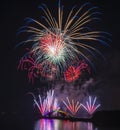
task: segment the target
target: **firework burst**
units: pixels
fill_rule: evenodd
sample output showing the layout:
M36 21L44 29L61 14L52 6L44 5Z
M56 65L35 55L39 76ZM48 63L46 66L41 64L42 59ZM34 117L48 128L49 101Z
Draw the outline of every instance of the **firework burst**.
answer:
M93 98L90 96L89 97L88 101L86 101L86 105L81 104L81 105L91 116L101 105L100 104L96 104L97 97ZM92 101L92 99L93 99L93 100Z
M65 80L68 82L72 82L78 79L79 77L80 79L80 75L81 76L83 71L86 70L90 75L90 69L88 65L88 64L85 63L85 61L81 61L78 66L72 65L70 67L69 66L67 70L66 68L66 71L64 73Z
M43 98L39 95L38 96L38 101L35 96L31 93L29 94L32 94L34 98L34 102L37 107L38 108L41 115L44 116L48 115L50 113L54 113L52 112L57 111L61 108L58 106L58 101L54 96L54 90L49 90L47 93L47 95L45 99L41 99Z
M109 35L109 34L103 31L90 31L93 30L88 27L85 27L92 21L98 19L95 15L99 14L99 12L95 11L96 7L89 7L90 4L88 3L85 4L75 11L75 8L72 8L70 12L68 14L66 18L64 18L63 11L63 5L62 7L59 0L58 7L58 18L56 19L51 13L47 6L43 4L40 8L41 9L42 9L45 15L42 17L45 21L45 25L40 22L34 19L30 18L26 18L27 25L22 27L19 32L20 33L26 33L30 34L30 37L26 40L20 43L19 45L24 43L24 45L28 44L28 42L31 46L30 51L21 59L28 58L31 53L34 60L33 66L39 70L40 71L41 70L42 72L39 72L42 76L49 77L52 79L59 76L63 75L64 71L75 61L80 61L78 60L84 59L92 65L91 61L86 53L86 52L90 55L95 56L94 53L97 53L101 55L101 54L97 49L92 46L91 47L91 43L96 43L96 42L101 44L108 45L106 41L109 39L105 37ZM55 71L53 72L52 70L54 65ZM39 68L39 66L42 66L42 69ZM65 22L64 24L63 22L63 18ZM54 76L52 78L52 73ZM28 70L29 71L29 67Z
M67 101L66 103L63 99L63 102L64 104L72 115L75 116L79 109L81 105L78 100L76 103L72 98L71 102L68 97L66 97Z

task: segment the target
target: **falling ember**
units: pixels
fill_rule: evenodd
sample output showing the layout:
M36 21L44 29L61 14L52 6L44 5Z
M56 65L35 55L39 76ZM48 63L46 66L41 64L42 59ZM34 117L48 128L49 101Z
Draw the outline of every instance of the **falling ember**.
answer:
M22 57L19 63L18 68L19 69L23 70L27 70L28 72L28 76L29 82L34 83L35 78L39 78L37 77L41 74L39 73L42 72L42 65L41 64L37 64L36 65L35 60L32 56L33 55L29 55L29 57L23 56L25 57Z

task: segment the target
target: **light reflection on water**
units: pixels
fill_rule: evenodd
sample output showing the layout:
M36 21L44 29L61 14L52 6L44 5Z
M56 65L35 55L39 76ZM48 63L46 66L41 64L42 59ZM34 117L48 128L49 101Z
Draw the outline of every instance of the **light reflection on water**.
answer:
M98 130L97 128L93 128L93 124L88 122L71 122L68 120L64 121L66 120L49 119L41 119L36 122L35 123L34 130Z

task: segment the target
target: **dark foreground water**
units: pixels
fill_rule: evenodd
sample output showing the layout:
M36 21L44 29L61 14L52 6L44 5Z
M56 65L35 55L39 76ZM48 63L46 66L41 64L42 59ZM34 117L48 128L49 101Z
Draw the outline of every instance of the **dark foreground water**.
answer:
M102 127L104 126L99 126L99 127L94 125L93 123L87 122L72 122L68 120L64 121L65 120L58 120L54 119L54 120L45 119L41 119L41 120L36 121L34 125L34 130L120 130L120 127L112 126L108 127L110 126L106 126Z
M120 130L120 111L99 111L94 114L92 118L87 120L84 118L86 120L75 121L75 119L72 120L72 121L65 119L67 120L53 119L40 119L40 117L34 113L35 114L27 114L27 112L21 113L6 113L2 112L0 115L0 130Z
M8 120L9 119L5 120L1 122L0 121L1 128L0 126L0 130L120 130L120 126L118 126L112 125L114 126L109 125L105 126L99 125L95 125L94 123L90 122L85 122L75 121L77 122L67 120L51 119L41 119L33 121L34 120L22 119L18 119L14 120L12 119Z
M87 121L87 123L83 122L71 122L68 120L56 120L58 119L51 120L47 119L44 119L36 121L34 126L34 130L93 130L93 129L97 130L97 128L93 128L93 124L92 123L88 123Z

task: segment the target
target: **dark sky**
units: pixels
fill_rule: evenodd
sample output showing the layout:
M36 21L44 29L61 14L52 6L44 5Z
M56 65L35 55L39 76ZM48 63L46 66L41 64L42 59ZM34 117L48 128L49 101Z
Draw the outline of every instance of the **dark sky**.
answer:
M21 72L17 70L18 61L21 55L22 54L20 49L16 49L14 48L18 41L17 38L16 34L18 29L23 25L23 22L26 17L39 18L41 14L40 10L36 7L42 3L43 3L47 4L50 9L55 10L53 9L57 7L57 0L21 0L17 1L11 0L1 0L0 3L0 15L1 13L0 22L0 62L1 60L0 74L1 78L0 79L0 104L1 102L0 108L1 112L4 111L16 111L16 109L21 103L24 98L24 94L33 88L34 88L34 86L29 84L25 72ZM94 6L98 6L100 10L103 14L102 15L104 30L112 34L112 41L111 46L105 53L105 54L107 58L107 64L103 67L101 63L97 75L98 79L102 77L102 81L104 78L104 82L108 85L102 90L104 91L101 95L103 96L102 100L105 100L104 104L109 101L111 107L114 109L119 109L120 111L120 105L119 101L120 97L120 71L119 67L120 61L120 45L119 41L120 27L120 14L119 1L109 0L89 0ZM73 5L79 5L79 6L88 1L84 0L62 0L62 4L64 5L65 10L70 10L70 7L71 9ZM105 96L106 94L107 92L107 96ZM110 88L109 86L110 83Z

